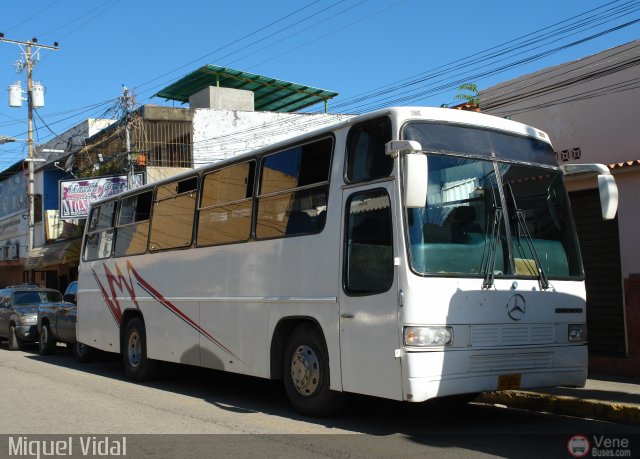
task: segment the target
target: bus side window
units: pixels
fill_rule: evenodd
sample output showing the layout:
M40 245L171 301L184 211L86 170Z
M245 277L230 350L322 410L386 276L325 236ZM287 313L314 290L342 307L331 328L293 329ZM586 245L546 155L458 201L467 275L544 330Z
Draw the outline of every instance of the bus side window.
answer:
M250 238L254 181L256 164L254 161L234 165L203 176L202 189L198 214L197 246L204 246L246 241Z
M185 248L190 246L192 241L196 199L198 184L198 177L194 176L157 187L151 223L150 240L150 250L154 251L178 248Z
M146 192L126 197L121 201L118 219L114 256L118 257L122 256L140 254L146 252L149 229L149 220L151 211L152 199L152 191Z
M256 237L260 239L307 234L315 234L321 232L325 225L333 143L332 137L323 139L266 156L262 162L261 179L257 210Z
M111 256L114 234L114 219L117 201L110 201L92 209L89 218L88 228L83 251L83 260L88 261L106 258Z
M363 122L355 125L350 129L347 140L346 180L351 183L364 182L388 176L392 171L393 159L385 154L385 144L391 140L391 122L389 118L386 117Z
M392 234L391 209L389 196L385 190L374 190L354 194L349 199L347 206L347 221L345 245L344 282L345 293L353 295L370 295L385 292L392 286L394 273Z

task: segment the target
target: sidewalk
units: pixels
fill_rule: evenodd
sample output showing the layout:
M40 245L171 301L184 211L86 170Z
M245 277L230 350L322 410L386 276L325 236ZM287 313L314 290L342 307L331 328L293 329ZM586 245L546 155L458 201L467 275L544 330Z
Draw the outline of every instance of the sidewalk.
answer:
M515 408L559 414L626 424L640 425L640 381L636 378L628 378L598 375L590 375L584 388L569 388L563 387L532 390L520 390L496 392L487 392L480 395L475 401L480 403L499 404Z

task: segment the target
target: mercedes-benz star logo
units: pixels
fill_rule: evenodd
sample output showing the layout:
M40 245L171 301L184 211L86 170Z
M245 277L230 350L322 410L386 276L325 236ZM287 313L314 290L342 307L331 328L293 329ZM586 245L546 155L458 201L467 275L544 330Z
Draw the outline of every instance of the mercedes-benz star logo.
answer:
M509 299L506 306L507 313L512 320L517 321L521 320L525 316L526 312L526 301L521 294L513 294Z

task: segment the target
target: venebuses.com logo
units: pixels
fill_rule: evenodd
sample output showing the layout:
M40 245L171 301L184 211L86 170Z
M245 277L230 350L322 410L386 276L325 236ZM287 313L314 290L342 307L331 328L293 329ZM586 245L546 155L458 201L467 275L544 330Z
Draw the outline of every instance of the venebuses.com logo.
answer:
M632 457L631 450L631 444L629 439L624 437L616 437L601 435L593 435L590 438L584 435L574 435L567 441L567 450L570 456L577 458L590 457Z
M570 455L573 457L579 458L587 456L590 450L590 444L589 440L586 436L582 435L573 435L569 440L567 444L567 449Z

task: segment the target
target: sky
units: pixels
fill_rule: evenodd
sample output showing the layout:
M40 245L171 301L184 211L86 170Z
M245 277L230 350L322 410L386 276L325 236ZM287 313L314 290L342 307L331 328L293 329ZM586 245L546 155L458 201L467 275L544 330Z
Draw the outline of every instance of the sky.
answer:
M572 61L640 38L640 0L491 0L487 1L375 0L247 0L243 2L144 0L32 0L28 2L1 0L0 30L8 40L25 41L37 38L38 44L51 46L58 41L58 50L41 49L32 76L45 87L45 106L35 111L35 144L41 144L88 118L112 118L123 85L132 90L138 104L184 106L152 95L203 65L214 64L340 93L328 104L331 113L362 113L394 105L453 105L461 83L474 83L481 89L554 65ZM21 59L21 48L14 43L0 42L0 135L27 139L27 108L9 108L7 88L19 80L26 89L26 71L17 72L14 64ZM27 156L25 141L0 145L0 171ZM325 108L317 105L304 111L319 112Z

